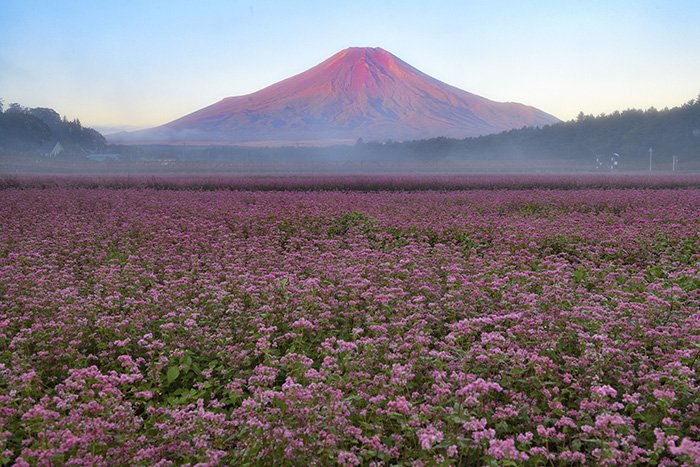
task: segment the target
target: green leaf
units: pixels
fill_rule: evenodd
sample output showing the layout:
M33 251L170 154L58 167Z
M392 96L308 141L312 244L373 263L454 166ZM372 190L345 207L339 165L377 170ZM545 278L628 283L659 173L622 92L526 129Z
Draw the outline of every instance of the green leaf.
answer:
M177 366L173 366L168 369L166 376L167 383L169 384L176 380L178 377L180 373L179 369Z

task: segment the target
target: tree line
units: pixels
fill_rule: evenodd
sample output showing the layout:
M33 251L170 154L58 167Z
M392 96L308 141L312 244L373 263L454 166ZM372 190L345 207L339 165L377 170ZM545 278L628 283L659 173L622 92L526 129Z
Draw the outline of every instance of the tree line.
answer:
M700 96L681 106L662 110L651 108L645 111L633 109L596 116L580 113L575 120L568 121L537 128L528 127L491 135L461 139L440 138L412 141L404 143L362 144L365 150L381 150L384 145L390 151L435 157L447 157L461 159L474 159L481 158L495 160L530 159L549 159L587 161L604 160L617 153L621 166L636 167L647 163L650 147L659 161L671 161L674 155L680 159L700 161Z
M78 119L70 120L49 108L29 108L13 102L6 109L3 102L0 98L0 153L9 154L29 154L33 155L44 154L50 151L56 143L60 143L64 150L64 155L71 156L80 156L89 151L95 151L104 148L107 144L105 138L94 129L83 127Z

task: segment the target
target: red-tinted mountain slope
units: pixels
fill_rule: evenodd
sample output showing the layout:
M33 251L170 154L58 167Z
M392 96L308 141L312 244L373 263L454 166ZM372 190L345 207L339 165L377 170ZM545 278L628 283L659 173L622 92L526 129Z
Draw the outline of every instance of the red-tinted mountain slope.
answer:
M517 103L499 103L461 90L428 76L381 48L347 48L309 70L248 95L226 98L214 104L159 127L130 134L130 139L137 141L220 142L242 143L271 142L275 143L353 141L360 137L367 141L404 140L442 136L463 137L494 133L525 126L538 126L558 122L556 118L535 108Z

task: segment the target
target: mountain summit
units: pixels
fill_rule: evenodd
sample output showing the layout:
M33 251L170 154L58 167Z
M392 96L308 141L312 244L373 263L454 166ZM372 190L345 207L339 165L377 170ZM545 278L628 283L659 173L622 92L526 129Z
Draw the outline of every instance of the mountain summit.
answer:
M533 107L515 103L499 103L456 88L425 74L381 48L353 48L341 51L313 68L248 95L230 97L159 127L125 135L127 140L142 142L242 143L275 144L353 142L359 137L367 141L406 140L444 136L460 138L500 132L525 126L541 126L557 122L557 118Z

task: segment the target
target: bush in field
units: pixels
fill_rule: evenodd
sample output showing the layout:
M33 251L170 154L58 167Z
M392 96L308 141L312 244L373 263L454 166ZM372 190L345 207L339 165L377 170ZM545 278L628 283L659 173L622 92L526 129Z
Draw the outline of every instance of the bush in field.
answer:
M698 189L477 190L444 192L280 192L28 187L4 189L0 220L0 463L21 465L92 464L418 464L691 464L700 462L700 314Z

